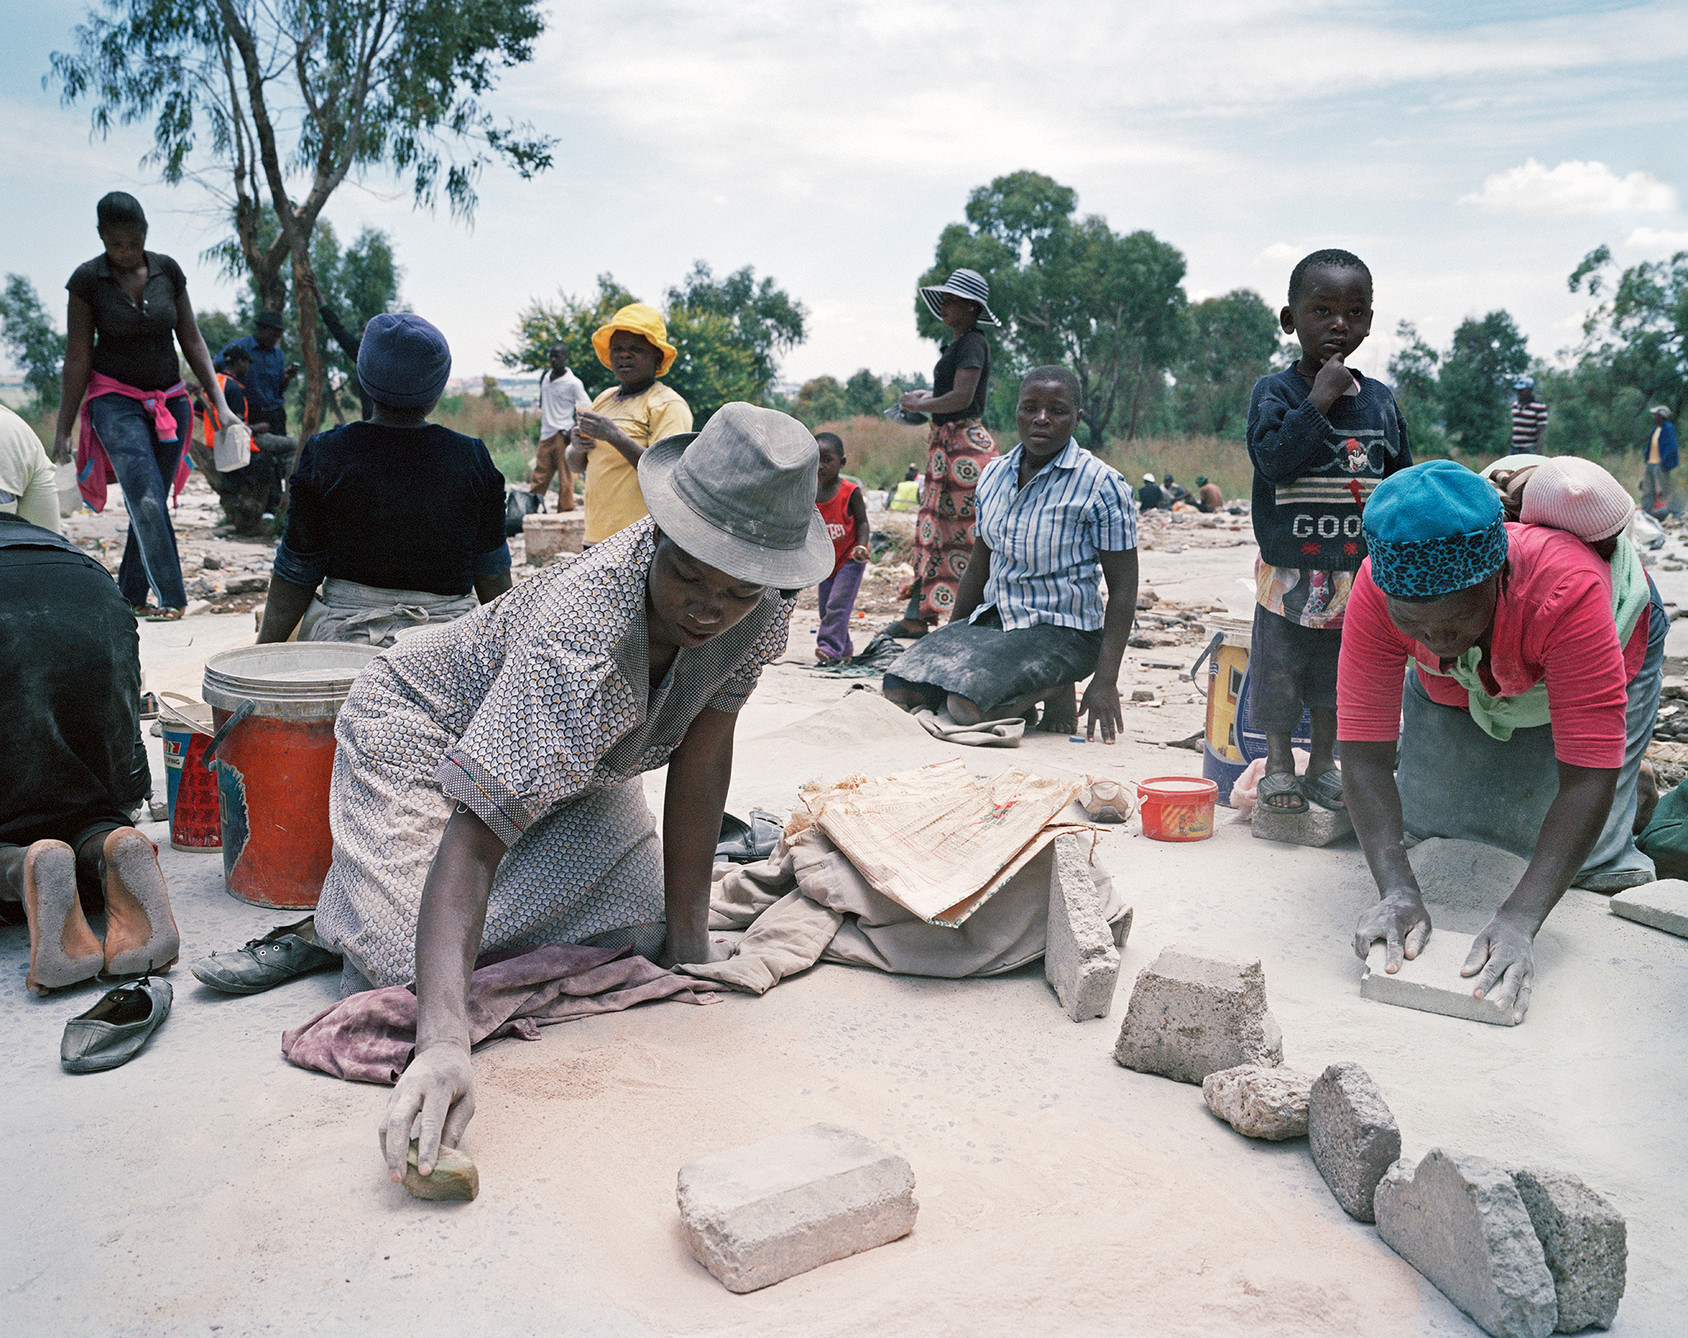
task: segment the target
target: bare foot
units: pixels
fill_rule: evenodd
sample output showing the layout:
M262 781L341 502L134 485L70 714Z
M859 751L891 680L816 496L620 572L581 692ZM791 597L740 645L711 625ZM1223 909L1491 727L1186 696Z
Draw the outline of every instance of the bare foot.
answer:
M102 851L107 919L107 930L104 952L105 970L112 975L131 975L168 970L179 954L179 937L153 843L133 828L118 828L106 835Z
M906 639L923 637L929 629L924 622L903 619L889 626L886 630L892 636Z
M104 963L104 952L83 913L77 891L75 855L68 843L45 839L30 846L23 861L23 896L30 936L30 963L25 985L33 992L42 995L95 977Z

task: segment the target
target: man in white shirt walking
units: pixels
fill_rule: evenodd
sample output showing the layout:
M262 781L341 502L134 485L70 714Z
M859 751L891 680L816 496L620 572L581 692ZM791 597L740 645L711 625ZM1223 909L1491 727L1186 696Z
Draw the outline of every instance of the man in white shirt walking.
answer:
M554 475L558 476L559 494L557 510L572 511L575 506L573 474L564 456L569 436L575 425L577 408L590 407L591 402L580 379L568 368L565 346L558 342L549 349L550 367L541 377L540 388L541 425L531 491L543 498Z

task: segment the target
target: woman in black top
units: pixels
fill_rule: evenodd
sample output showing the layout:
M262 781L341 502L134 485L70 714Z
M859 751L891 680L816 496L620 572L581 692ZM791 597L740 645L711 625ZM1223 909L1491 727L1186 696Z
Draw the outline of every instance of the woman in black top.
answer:
M903 410L930 414L928 475L918 518L913 585L904 618L889 629L895 636L918 637L952 612L975 537L974 489L986 465L998 454L993 440L981 423L988 392L991 346L976 326L1001 324L988 307L989 284L973 270L957 269L944 285L921 287L920 293L930 309L954 334L934 369L932 392L909 391L898 403Z
M67 345L54 447L55 460L66 461L79 408L87 413L77 472L90 503L103 506L105 478L94 476L100 465L91 448L100 447L122 489L129 516L128 537L117 581L126 601L139 612L146 607L149 588L157 594L159 608L153 620L180 619L187 602L168 502L171 485L185 461L193 412L177 360L177 343L224 423L234 423L189 301L184 274L173 258L146 250L147 221L139 202L124 192L111 192L98 201L96 212L103 253L78 267L68 282Z

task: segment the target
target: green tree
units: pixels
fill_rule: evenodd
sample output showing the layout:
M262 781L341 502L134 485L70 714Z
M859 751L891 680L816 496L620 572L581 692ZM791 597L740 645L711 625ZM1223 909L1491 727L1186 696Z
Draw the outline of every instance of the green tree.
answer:
M866 368L861 368L845 382L844 390L847 412L851 415L871 415L881 413L891 402L885 385L878 376Z
M470 217L476 202L475 183L487 164L502 161L526 178L551 166L552 140L496 119L482 104L503 69L529 60L544 24L540 0L287 0L100 0L74 32L74 49L51 56L51 72L66 103L89 101L94 131L151 121L153 148L143 161L172 186L188 180L206 188L233 219L236 241L266 306L280 309L291 284L305 384L301 434L314 431L320 418L324 368L318 333L312 242L323 208L348 177L387 174L408 185L418 207L433 207L442 195L455 216ZM263 242L265 218L276 225L272 241Z
M724 344L750 354L756 394L738 398L761 399L777 376L779 355L804 341L807 310L766 276L757 282L753 268L747 265L717 281L708 265L700 259L679 286L669 288L665 296L666 310L671 314L684 311L694 318L717 316L726 326L709 325L720 333Z
M824 375L809 380L801 385L792 404L791 413L811 429L824 422L836 421L849 416L851 412L845 386L832 376Z
M1508 403L1512 397L1512 381L1530 367L1525 341L1508 312L1501 310L1463 321L1455 331L1449 351L1443 356L1437 386L1446 432L1467 454L1503 454L1511 435Z
M57 409L60 400L62 370L67 338L58 331L31 281L20 274L7 274L0 295L0 340L23 373L23 378L34 399L31 416Z
M1249 399L1254 383L1267 372L1278 345L1279 326L1276 315L1253 290L1238 289L1219 297L1207 299L1189 307L1190 335L1187 352L1175 369L1177 422L1184 432L1241 438L1245 427Z
M959 265L980 271L992 285L992 309L1004 323L999 339L1006 356L992 372L1009 388L1029 366L1053 363L1069 366L1080 379L1082 419L1095 449L1116 426L1127 438L1135 436L1166 389L1166 375L1182 354L1188 335L1182 279L1185 267L1183 254L1146 231L1117 235L1100 216L1075 217L1077 193L1042 174L1020 170L972 191L966 207L967 223L948 225L939 237L934 265L919 282L940 283ZM920 334L940 340L947 334L917 297L916 313Z
M549 350L559 342L565 347L569 366L594 395L610 384L613 378L598 360L591 343L592 333L622 307L638 300L607 272L597 276L597 293L581 299L560 291L557 300L533 299L518 315L515 347L499 350L500 361L508 367L539 371L549 366Z
M1402 320L1397 327L1396 334L1402 345L1387 366L1394 385L1394 393L1407 425L1409 441L1417 458L1446 448L1446 434L1442 426L1438 379L1440 356L1422 337L1413 323Z

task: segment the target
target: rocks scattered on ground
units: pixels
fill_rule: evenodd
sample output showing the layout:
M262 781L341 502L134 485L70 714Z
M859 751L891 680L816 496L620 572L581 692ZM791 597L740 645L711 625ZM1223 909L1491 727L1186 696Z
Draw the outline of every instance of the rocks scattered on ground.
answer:
M455 1201L473 1201L478 1194L479 1186L478 1170L472 1160L460 1150L441 1146L431 1173L425 1177L418 1171L418 1142L412 1139L409 1147L403 1185L413 1197L426 1200Z
M1676 879L1662 879L1627 889L1612 895L1609 905L1611 912L1678 936L1688 937L1688 881Z
M680 1168L677 1190L682 1231L693 1254L729 1291L751 1292L827 1263L895 1240L912 1230L917 1212L912 1168L905 1159L848 1130L829 1124L819 1124L711 1155Z
M1202 1096L1211 1111L1245 1137L1279 1142L1308 1135L1310 1095L1314 1076L1284 1067L1244 1065L1210 1074L1202 1081Z
M1432 1149L1415 1169L1406 1161L1397 1162L1377 1190L1377 1228L1383 1239L1481 1327L1496 1338L1542 1338L1555 1331L1574 1331L1559 1323L1557 1289L1534 1224L1512 1172L1485 1159ZM1614 1313L1617 1299L1609 1297L1609 1283L1568 1297L1584 1314L1604 1309L1607 1298ZM1550 1216L1551 1193L1532 1175L1532 1193Z
M1188 949L1168 948L1137 976L1114 1055L1117 1064L1198 1085L1211 1073L1245 1064L1275 1066L1282 1062L1282 1035L1266 1004L1263 970L1259 961L1242 962L1206 957Z
M1331 810L1310 802L1305 812L1288 812L1264 803L1257 803L1251 818L1252 836L1262 839L1313 847L1324 847L1353 835L1354 831L1351 820L1346 810Z
M1401 1138L1397 1123L1367 1071L1356 1062L1344 1061L1330 1065L1312 1085L1309 1101L1308 1133L1313 1160L1340 1206L1351 1216L1363 1222L1374 1222L1374 1195L1381 1180L1401 1154Z
M1076 833L1057 837L1054 841L1044 969L1047 979L1069 1017L1076 1022L1106 1016L1110 1010L1118 979L1121 954L1104 915L1103 903L1090 871L1090 839Z
M1627 1227L1624 1217L1605 1199L1572 1174L1527 1168L1513 1171L1513 1178L1542 1249L1556 1292L1558 1333L1574 1333L1590 1327L1609 1328L1625 1289L1627 1269Z

